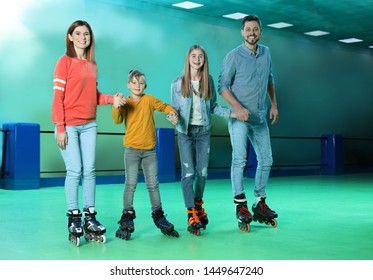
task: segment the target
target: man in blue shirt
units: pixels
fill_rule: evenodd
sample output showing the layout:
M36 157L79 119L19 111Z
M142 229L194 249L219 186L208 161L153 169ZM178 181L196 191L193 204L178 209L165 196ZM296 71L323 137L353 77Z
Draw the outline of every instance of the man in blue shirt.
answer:
M232 189L236 206L236 215L239 222L239 229L250 232L250 222L258 220L276 226L277 213L270 209L265 201L267 184L273 159L268 126L266 117L268 110L268 96L271 104L269 115L272 125L278 121L278 112L271 63L271 57L268 47L258 44L262 31L260 19L255 15L249 15L243 18L241 32L244 42L226 55L219 78L219 93L229 104L232 110L236 113L237 119L230 118L228 124L232 149L232 158L231 173ZM247 207L247 201L244 189L244 170L247 160L247 136L256 154L258 163L256 171L254 193L255 200L252 209L253 217Z

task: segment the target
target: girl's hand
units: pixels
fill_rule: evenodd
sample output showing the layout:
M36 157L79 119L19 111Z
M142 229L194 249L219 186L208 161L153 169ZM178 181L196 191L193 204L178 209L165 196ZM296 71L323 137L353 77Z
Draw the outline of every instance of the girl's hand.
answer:
M235 112L231 112L230 114L230 118L237 118L237 116Z
M176 125L178 122L178 115L173 112L171 112L167 115L167 119L174 125Z
M249 119L250 115L250 113L246 108L242 107L237 109L236 108L235 115L236 113L236 118L241 121L247 121Z

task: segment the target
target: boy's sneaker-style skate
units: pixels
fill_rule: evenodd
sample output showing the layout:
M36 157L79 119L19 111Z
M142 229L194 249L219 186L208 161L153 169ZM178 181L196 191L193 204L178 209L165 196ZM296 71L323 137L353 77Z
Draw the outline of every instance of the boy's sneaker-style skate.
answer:
M81 220L82 214L79 209L74 209L76 210L68 210L67 214L66 214L68 218L68 224L69 238L68 236L69 241L73 243L76 247L80 245L80 238L83 234L83 225Z
M197 210L194 208L189 208L187 209L188 219L188 226L187 230L191 233L198 236L199 234L200 236L200 229L203 228L203 225L199 219Z
M161 207L155 211L152 212L152 216L154 223L161 231L164 235L172 236L175 237L179 237L179 236L178 232L174 229L174 225L169 222L164 215L164 212Z
M258 221L261 223L265 222L264 223L268 225L272 225L272 227L276 227L278 222L274 219L278 217L278 214L274 211L269 208L265 201L265 198L261 198L261 200L257 203L256 207L252 206L252 210L254 214L253 219L254 221Z
M119 227L119 228L116 232L116 237L126 240L129 240L131 236L131 233L133 233L135 229L134 226L134 220L136 217L135 210L131 209L132 210L123 210L122 215L120 221L118 221Z
M195 208L197 212L197 215L202 225L202 228L205 229L206 229L206 225L208 224L208 218L207 214L202 206L204 202L203 199L197 199L199 200L195 200Z
M238 225L239 229L246 232L250 232L251 229L250 224L251 223L253 218L251 213L250 212L247 207L247 201L245 195L246 194L241 194L234 197L234 202L236 205L236 217L238 221Z
M93 240L99 242L105 243L106 242L106 238L104 234L106 232L106 228L97 220L96 219L97 212L95 211L94 207L83 208L84 216L84 232L85 230L84 236L87 241L91 241Z

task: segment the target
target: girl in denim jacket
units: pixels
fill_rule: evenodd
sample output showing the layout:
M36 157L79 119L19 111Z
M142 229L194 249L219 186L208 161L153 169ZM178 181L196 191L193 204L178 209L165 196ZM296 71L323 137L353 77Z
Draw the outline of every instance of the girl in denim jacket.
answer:
M200 46L194 45L187 51L183 74L172 81L171 90L171 104L178 113L178 123L176 127L178 134L178 143L181 166L181 182L184 201L188 217L188 231L193 234L200 235L200 228L205 229L208 222L207 214L202 206L203 202L203 196L206 182L209 159L210 141L211 128L212 124L211 113L225 118L234 117L236 116L227 108L222 107L218 104L213 80L209 73L208 59L205 50Z

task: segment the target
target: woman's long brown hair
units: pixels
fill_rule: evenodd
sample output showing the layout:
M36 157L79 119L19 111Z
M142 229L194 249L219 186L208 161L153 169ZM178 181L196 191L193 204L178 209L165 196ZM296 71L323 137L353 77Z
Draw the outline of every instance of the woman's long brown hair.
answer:
M70 57L77 57L77 55L74 47L73 42L70 41L69 36L70 34L71 36L76 27L81 26L85 26L88 28L90 35L90 45L87 47L86 52L86 59L91 62L95 62L95 56L94 52L95 46L94 39L94 35L90 26L86 21L80 20L76 20L78 21L73 22L68 29L66 35L66 55Z

